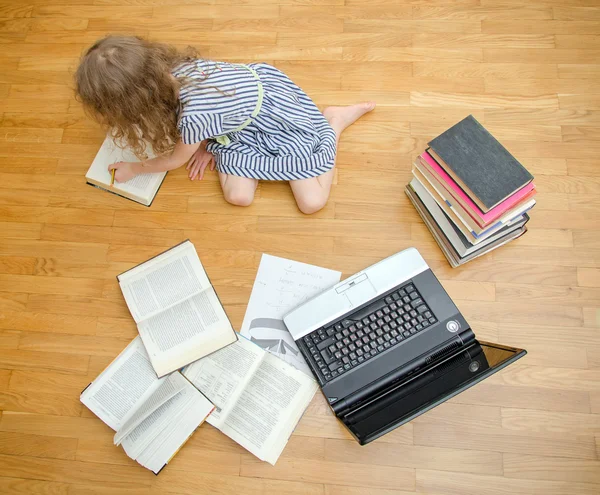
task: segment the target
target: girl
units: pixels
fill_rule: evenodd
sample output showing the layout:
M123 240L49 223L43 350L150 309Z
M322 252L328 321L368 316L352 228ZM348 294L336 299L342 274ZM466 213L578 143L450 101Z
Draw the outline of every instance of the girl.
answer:
M86 110L99 122L111 129L114 139L124 139L137 155L143 155L144 139L151 144L158 157L140 162L119 162L109 166L109 170L115 169L115 181L124 182L138 174L171 170L188 163L189 178L201 180L208 165L216 165L225 200L234 205L247 206L252 203L258 180L288 180L299 208L305 215L318 211L326 204L330 191L338 141L342 131L375 106L373 102L344 107L329 107L321 114L311 99L282 72L264 63L246 65L223 63L199 59L192 49L182 53L167 45L147 41L137 37L109 36L97 42L86 52L76 73L76 92Z

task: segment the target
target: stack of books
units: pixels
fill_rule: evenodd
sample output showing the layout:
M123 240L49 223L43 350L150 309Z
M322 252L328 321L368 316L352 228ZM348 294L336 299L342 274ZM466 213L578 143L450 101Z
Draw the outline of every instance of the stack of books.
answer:
M415 160L412 171L414 177L405 189L407 194L452 266L457 267L521 236L527 231L526 225L529 220L528 212L536 203L535 198L536 191L532 176L473 116L469 116L428 143L429 147Z

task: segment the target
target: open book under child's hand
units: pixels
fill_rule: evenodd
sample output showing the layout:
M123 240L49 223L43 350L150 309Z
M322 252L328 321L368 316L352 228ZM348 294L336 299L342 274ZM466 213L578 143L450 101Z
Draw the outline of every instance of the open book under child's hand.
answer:
M137 165L137 162L118 162L111 164L108 168L110 173L114 168L115 172L114 177L116 182L122 183L130 180L136 176L137 174L134 167Z

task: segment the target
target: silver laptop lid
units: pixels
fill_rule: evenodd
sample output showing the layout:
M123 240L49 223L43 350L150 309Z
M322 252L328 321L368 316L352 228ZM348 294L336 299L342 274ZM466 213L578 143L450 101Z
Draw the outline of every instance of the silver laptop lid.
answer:
M348 313L405 281L428 269L428 265L415 248L408 248L377 263L351 276L299 306L284 317L284 321L293 338L297 340L315 330Z

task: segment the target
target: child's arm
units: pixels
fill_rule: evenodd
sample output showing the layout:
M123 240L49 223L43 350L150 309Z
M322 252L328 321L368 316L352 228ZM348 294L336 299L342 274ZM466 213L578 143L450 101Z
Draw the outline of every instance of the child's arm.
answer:
M175 146L171 153L140 162L119 162L109 165L109 171L115 170L115 180L118 182L125 182L142 173L154 173L168 171L180 167L186 163L203 143L185 144L180 140Z

